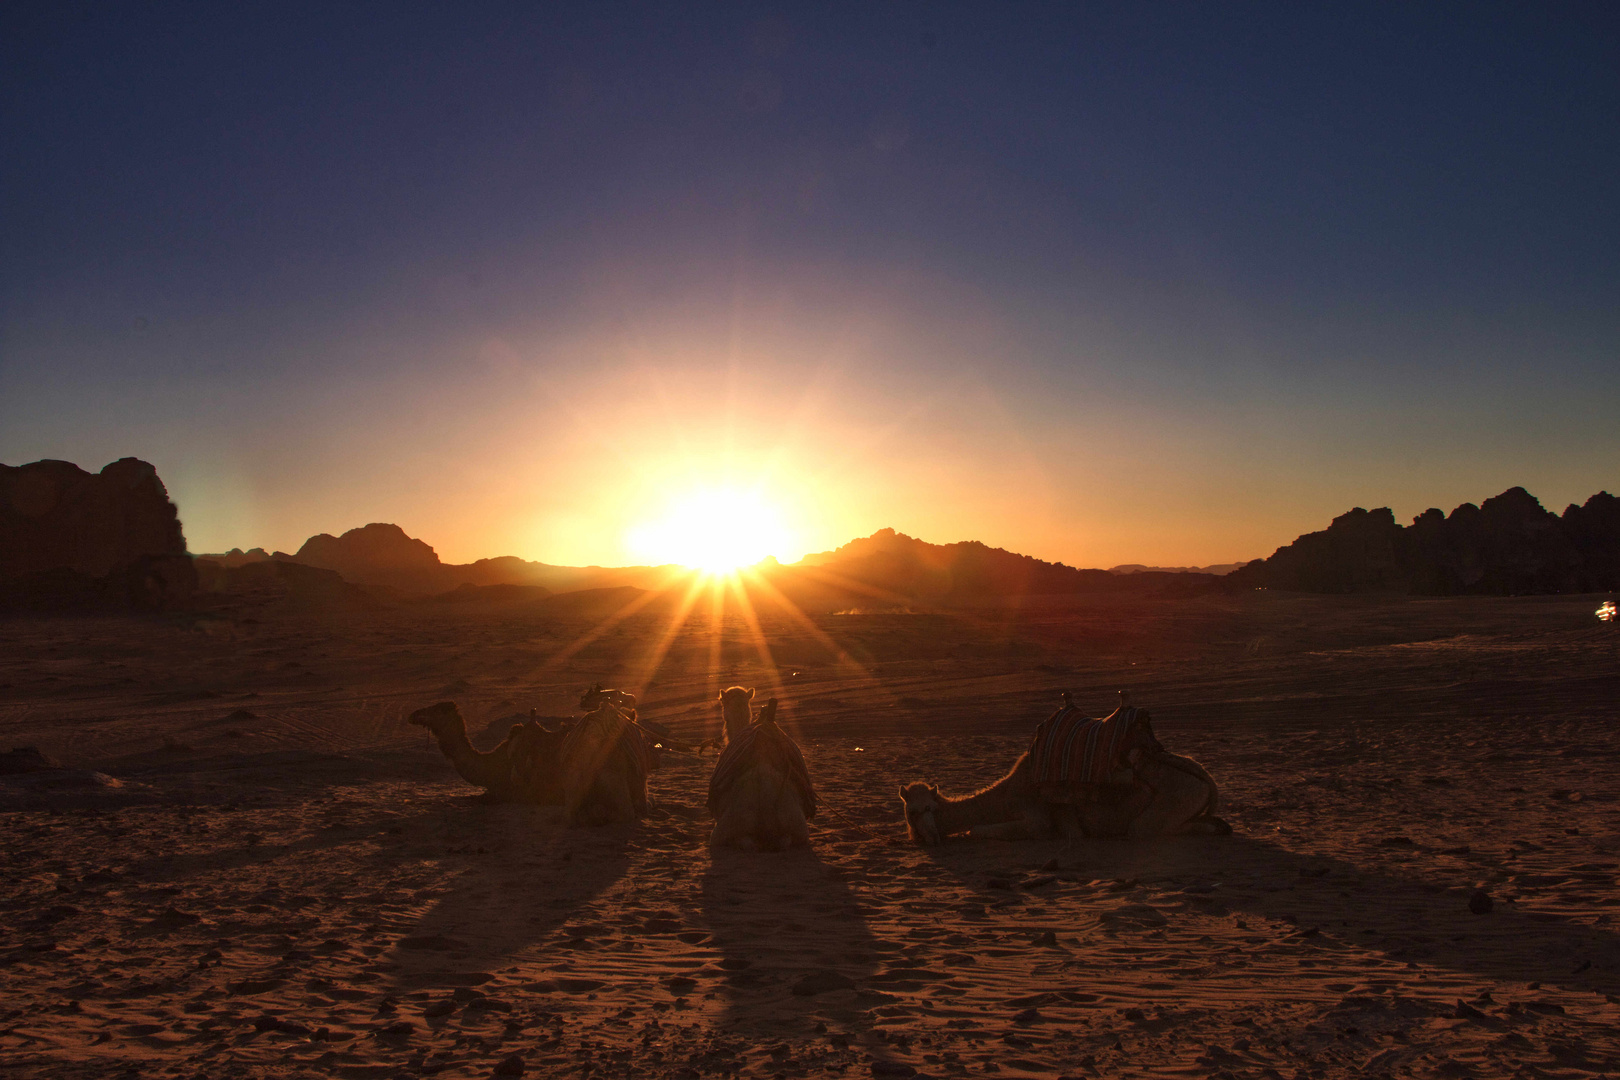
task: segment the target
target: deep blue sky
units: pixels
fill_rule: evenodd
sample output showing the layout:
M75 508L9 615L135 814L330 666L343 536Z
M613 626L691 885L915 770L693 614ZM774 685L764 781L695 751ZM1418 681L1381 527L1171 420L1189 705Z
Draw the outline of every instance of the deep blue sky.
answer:
M1079 564L1212 561L1259 556L1357 502L1409 515L1525 484L1554 508L1620 482L1620 9L1610 5L704 5L695 12L638 6L12 5L0 30L0 461L66 456L92 469L128 452L155 460L179 500L193 548L297 544L306 534L395 519L454 558L509 552L557 561L619 561L629 506L720 473L745 486L764 474L816 549L885 524L941 541L972 537Z

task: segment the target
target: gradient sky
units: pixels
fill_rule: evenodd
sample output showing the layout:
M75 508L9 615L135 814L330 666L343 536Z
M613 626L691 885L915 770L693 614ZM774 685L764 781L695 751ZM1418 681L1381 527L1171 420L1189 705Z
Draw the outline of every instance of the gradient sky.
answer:
M154 461L180 507L192 551L296 546L312 533L394 521L454 562L500 553L570 564L632 562L635 523L704 487L762 488L792 526L798 557L887 525L938 543L969 538L1076 565L1208 563L1258 557L1354 505L1391 505L1401 518L1524 485L1552 509L1620 484L1620 6L1551 5L1041 4L655 5L89 5L12 3L0 15L0 462L64 457L93 470L125 454Z

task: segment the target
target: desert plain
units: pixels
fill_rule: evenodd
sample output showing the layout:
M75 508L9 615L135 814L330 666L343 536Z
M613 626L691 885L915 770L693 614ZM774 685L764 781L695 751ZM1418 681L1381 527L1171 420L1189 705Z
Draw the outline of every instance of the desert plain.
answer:
M0 1077L843 1076L1578 1077L1620 1074L1620 893L1620 631L1593 618L1598 596L1421 598L1258 592L1088 597L962 610L856 609L797 618L762 608L756 617L642 598L320 604L232 602L183 614L0 620L0 746L35 746L65 768L0 777ZM716 691L740 683L781 700L780 722L800 741L822 800L809 849L773 855L709 851L705 791L715 755L666 754L651 781L652 815L632 825L573 830L559 808L486 804L405 716L436 700L456 700L478 745L493 746L513 715L566 716L593 681L635 690L644 716L693 741L719 733ZM1231 837L1063 843L908 842L896 786L920 778L959 794L1000 778L1065 691L1101 715L1124 688L1148 710L1166 747L1200 760L1218 782Z

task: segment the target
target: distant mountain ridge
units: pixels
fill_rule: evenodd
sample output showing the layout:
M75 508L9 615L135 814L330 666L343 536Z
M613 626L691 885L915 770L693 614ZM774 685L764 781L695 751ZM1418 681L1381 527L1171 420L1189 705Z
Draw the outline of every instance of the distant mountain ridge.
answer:
M1320 593L1392 591L1424 595L1504 595L1569 592L1593 592L1620 589L1620 499L1602 491L1580 505L1570 504L1561 516L1550 513L1523 487L1513 487L1477 506L1466 502L1447 515L1432 507L1403 528L1387 506L1370 511L1357 507L1335 518L1326 530L1303 535L1265 559L1250 563L1222 579L1230 587L1258 587Z
M768 571L767 576L788 594L812 592L811 585L838 585L879 598L885 596L943 605L993 603L1016 598L1199 588L1214 584L1215 575L1192 573L1171 573L1149 570L1133 574L1116 574L1106 570L1077 568L995 548L974 540L937 545L886 528L830 551L806 556L800 563Z
M913 603L943 606L994 603L1021 597L1203 588L1217 580L1211 573L1148 569L1124 573L1055 564L972 541L936 545L886 528L830 551L806 556L800 563L783 565L770 560L755 569L758 577L806 610L873 604ZM682 567L562 567L505 556L458 565L442 563L433 548L392 524L374 523L334 536L322 533L308 539L296 553L237 550L198 558L231 569L263 562L289 563L338 573L345 581L406 596L431 596L454 602L488 602L534 595L513 591L516 586L561 593L610 589L660 590L687 579L692 572Z
M1149 566L1141 564L1122 564L1109 568L1109 573L1120 574L1131 574L1147 572L1180 574L1178 573L1197 573L1223 576L1245 565L1244 561L1224 564L1215 564L1200 567L1196 566L1180 567Z
M1334 519L1327 530L1303 535L1262 561L1197 568L1165 568L1126 564L1107 570L1070 567L970 541L936 545L888 528L786 566L771 560L755 569L758 578L805 610L830 610L848 606L912 604L947 606L1001 603L1029 597L1254 588L1330 593L1389 591L1431 595L1600 591L1620 588L1620 500L1603 492L1554 516L1523 488L1514 487L1478 506L1466 502L1448 515L1431 508L1403 529L1388 508L1352 510ZM431 546L388 523L373 523L339 535L313 535L294 553L237 550L203 558L231 568L265 561L291 563L337 573L343 580L405 597L446 596L468 603L527 598L586 590L663 590L690 579L691 571L679 566L563 567L504 556L463 564L444 564Z
M621 587L660 588L686 571L679 567L567 567L528 561L512 556L491 557L466 564L445 564L430 545L405 533L397 524L373 523L334 536L325 532L308 538L296 553L266 552L261 548L197 556L201 559L233 568L265 561L289 562L336 572L347 581L414 597L445 594L463 587L514 585L536 587L552 592Z

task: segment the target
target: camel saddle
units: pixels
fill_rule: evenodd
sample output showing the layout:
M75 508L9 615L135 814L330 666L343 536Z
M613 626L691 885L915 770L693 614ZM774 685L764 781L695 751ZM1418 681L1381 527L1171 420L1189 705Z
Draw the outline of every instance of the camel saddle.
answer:
M718 760L710 782L707 806L711 813L718 813L717 806L731 786L736 783L748 766L757 763L771 765L788 777L797 791L807 820L813 820L817 811L817 800L802 753L796 743L773 722L756 722L725 747Z
M615 708L608 712L589 713L573 726L566 737L558 756L566 760L572 754L574 746L588 737L585 732L594 724L609 724L615 737L613 745L621 758L633 763L643 775L656 770L654 754L636 723ZM600 768L603 763L599 761L595 767Z
M1073 705L1066 705L1036 728L1030 751L1036 786L1043 798L1053 802L1120 802L1129 797L1135 780L1135 766L1145 754L1163 749L1152 730L1148 711L1132 706L1123 706L1104 718L1084 717Z

